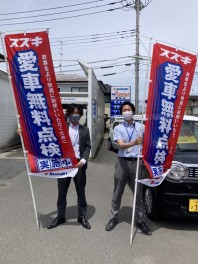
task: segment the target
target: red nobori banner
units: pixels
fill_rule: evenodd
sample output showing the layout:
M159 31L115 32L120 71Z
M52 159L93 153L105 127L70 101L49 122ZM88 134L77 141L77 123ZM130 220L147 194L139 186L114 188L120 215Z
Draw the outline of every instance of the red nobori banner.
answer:
M61 177L74 176L77 169L74 168L77 162L68 132L67 127L62 108L57 85L54 71L48 36L47 32L36 32L34 33L26 33L7 35L5 37L5 44L14 94L18 113L20 117L20 123L25 147L27 154L31 175L51 177Z
M149 91L147 103L146 118L144 139L143 152L143 158L150 174L150 179L143 181L143 183L153 186L159 185L167 174L171 166L176 147L177 141L186 107L193 79L197 58L195 54L191 54L162 44L154 44L151 69Z

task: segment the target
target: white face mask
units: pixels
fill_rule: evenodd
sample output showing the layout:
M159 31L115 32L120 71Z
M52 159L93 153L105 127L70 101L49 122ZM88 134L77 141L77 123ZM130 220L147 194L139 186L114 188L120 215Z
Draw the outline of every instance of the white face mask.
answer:
M123 118L128 121L129 119L130 121L133 117L133 112L131 111L126 111L122 113Z

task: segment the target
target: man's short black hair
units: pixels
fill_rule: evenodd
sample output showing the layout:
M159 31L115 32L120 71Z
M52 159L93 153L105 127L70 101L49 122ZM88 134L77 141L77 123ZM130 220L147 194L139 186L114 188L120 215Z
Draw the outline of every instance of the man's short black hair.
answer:
M131 102L127 102L127 101L123 103L120 107L120 113L122 116L122 112L123 106L128 105L131 107L133 114L135 114L135 107Z
M75 108L77 108L80 116L83 116L83 107L81 105L75 104L74 103L69 105L68 105L67 109L66 116L71 116L69 115L73 114Z

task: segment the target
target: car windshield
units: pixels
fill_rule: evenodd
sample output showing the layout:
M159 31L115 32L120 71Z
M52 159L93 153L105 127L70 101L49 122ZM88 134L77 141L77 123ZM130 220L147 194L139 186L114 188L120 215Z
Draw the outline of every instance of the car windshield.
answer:
M182 151L198 151L198 122L196 121L183 120L183 121L179 136L177 143L177 148Z

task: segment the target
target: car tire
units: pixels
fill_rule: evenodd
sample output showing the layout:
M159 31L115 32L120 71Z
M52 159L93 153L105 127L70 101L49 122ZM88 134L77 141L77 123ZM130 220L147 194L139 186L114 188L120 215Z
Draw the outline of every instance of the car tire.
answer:
M159 211L156 199L154 191L154 189L146 186L144 189L143 194L145 210L147 215L149 219L153 220L157 220L160 219L161 215L160 216L160 211Z
M111 139L108 139L108 150L112 151L113 149L112 143Z

